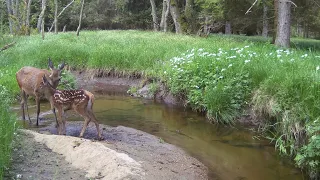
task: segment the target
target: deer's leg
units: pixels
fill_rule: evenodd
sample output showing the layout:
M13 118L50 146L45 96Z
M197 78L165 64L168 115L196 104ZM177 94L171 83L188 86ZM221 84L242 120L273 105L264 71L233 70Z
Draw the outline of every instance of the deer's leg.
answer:
M98 135L98 139L101 140L103 140L103 137L101 136L100 127L99 129L99 124L92 110L93 109L89 110L88 111L89 116L90 114L91 119L95 124L97 131Z
M36 100L37 114L37 120L36 124L38 127L39 123L39 119L40 107L40 97L36 95L35 100Z
M24 95L25 106L26 108L29 121L31 124L31 121L28 109L28 102L27 102L29 95L27 95L24 91L25 97Z
M25 110L24 112L25 108L24 110L25 104L25 92L21 89L20 95L21 97L21 102L20 102L22 113L22 119L25 120Z

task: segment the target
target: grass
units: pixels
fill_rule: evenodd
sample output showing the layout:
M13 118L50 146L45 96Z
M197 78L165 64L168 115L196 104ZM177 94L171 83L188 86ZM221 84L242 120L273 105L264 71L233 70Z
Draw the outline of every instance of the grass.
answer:
M2 179L4 174L5 168L6 170L9 166L13 139L16 128L16 122L15 124L16 117L12 115L9 111L9 106L10 98L8 98L8 92L5 87L0 85L0 99L1 97L2 101L0 104L0 153L1 151L0 158L0 179Z
M286 50L278 49L269 43L267 39L256 37L230 36L213 35L208 38L204 38L166 33L159 33L129 30L130 31L83 31L78 38L74 32L56 34L46 34L45 41L38 35L27 37L15 37L16 45L0 53L0 81L10 93L8 98L15 98L18 93L18 88L14 77L15 72L23 66L32 66L46 68L48 56L57 64L65 60L70 66L83 69L96 69L114 73L120 76L129 76L133 74L149 77L155 77L166 83L171 92L187 99L188 105L197 111L205 113L210 121L231 124L245 113L248 108L253 109L253 115L261 119L261 125L265 131L273 132L269 139L274 141L279 152L295 158L297 165L308 170L309 174L314 177L319 177L320 161L320 146L319 137L320 121L319 99L320 93L319 65L320 55L319 48L320 42L315 40L299 40L294 39L295 49ZM7 38L6 42L11 42Z

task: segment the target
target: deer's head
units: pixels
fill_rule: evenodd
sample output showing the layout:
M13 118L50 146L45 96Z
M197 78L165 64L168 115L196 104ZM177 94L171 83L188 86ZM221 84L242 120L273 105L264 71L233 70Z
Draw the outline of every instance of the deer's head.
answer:
M57 69L55 68L54 67L52 62L50 58L48 60L48 66L51 71L49 77L50 84L55 88L57 87L61 79L61 74L63 69L65 65L65 63L59 64Z

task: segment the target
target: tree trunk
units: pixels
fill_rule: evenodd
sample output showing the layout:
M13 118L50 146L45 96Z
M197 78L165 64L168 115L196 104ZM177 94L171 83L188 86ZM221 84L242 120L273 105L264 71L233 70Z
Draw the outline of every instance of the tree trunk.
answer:
M176 4L176 0L172 0L170 6L170 12L175 25L175 29L177 34L178 34L182 33L180 21L179 23L180 15L180 13Z
M203 30L204 34L205 35L209 34L208 30L209 32L209 18L207 15L205 18L205 22Z
M167 26L167 21L170 11L170 6L171 0L167 0L166 3L167 3L166 8L164 22L164 24L163 29L164 27L163 31L166 32L167 32L168 24Z
M303 36L304 38L308 38L309 36L308 31L309 33L308 24L309 23L305 22L303 24Z
M168 23L165 21L165 15L167 8L167 1L165 0L163 0L162 12L160 24L160 29L161 31L164 30L164 23Z
M230 21L226 21L225 28L225 34L231 34L232 32L231 25Z
M57 16L58 10L58 0L54 0L55 8L54 23L55 29L55 33L58 34L58 20Z
M151 14L152 14L153 21L153 25L154 31L158 31L159 30L158 19L156 12L156 5L154 0L150 0L152 10Z
M290 46L290 28L291 22L290 24L291 8L291 2L288 0L279 0L278 8L278 16L277 35L275 41L275 45L286 48L289 48Z
M79 34L81 26L82 17L84 4L84 0L82 0L80 13L79 20L79 24L77 30L77 36L79 36Z
M41 28L45 26L42 26L42 23L44 23L44 15L46 8L46 0L42 0L41 12L40 12L37 24L37 28L39 32L42 32L42 29ZM44 29L43 30L44 32Z
M274 0L274 22L273 31L273 35L272 44L275 44L275 40L277 36L277 32L278 20L278 13L279 7L278 0Z
M28 0L26 14L26 30L25 35L30 35L30 18L31 6L32 0Z
M44 17L42 20L41 27L41 31L43 41L45 37L45 35L44 30L45 32L44 25Z
M194 9L193 11L194 5L194 0L186 0L185 9L184 13L187 23L188 27L186 28L189 28L185 30L190 33L191 33L196 31L195 26L196 28L195 22Z
M14 5L12 9L13 9L13 15L15 18L14 25L15 23L15 32L18 33L19 33L20 29L20 22L19 3L20 3L19 0L12 0L12 5Z
M12 7L11 0L6 0L7 9L8 13L9 26L10 34L13 34L13 23L12 18L13 14L12 10L13 12Z
M263 0L263 23L262 36L264 37L268 37L268 27L269 23L268 18L268 7L266 3L266 0Z

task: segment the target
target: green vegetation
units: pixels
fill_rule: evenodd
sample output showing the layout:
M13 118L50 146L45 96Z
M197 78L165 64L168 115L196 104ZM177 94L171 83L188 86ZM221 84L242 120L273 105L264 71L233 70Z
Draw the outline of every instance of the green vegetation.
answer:
M5 86L0 85L0 97L1 101L0 106L0 150L0 178L1 180L4 174L4 171L8 166L10 162L11 151L12 147L12 143L14 135L14 133L16 129L16 122L15 124L16 117L12 115L9 111L9 104L11 100L8 96L9 93Z
M209 120L222 123L234 124L236 119L247 113L251 113L260 120L262 129L270 134L270 139L274 141L280 153L294 158L298 166L307 170L312 177L319 177L320 161L320 123L319 119L320 115L319 105L320 101L320 70L320 52L315 48L305 51L308 42L312 43L314 47L319 47L320 41L304 42L296 43L299 48L287 50L278 49L266 41L251 40L247 38L243 41L234 36L230 37L218 35L205 38L172 34L136 31L85 31L77 38L74 33L47 34L44 41L39 35L16 38L16 45L0 53L0 82L10 93L9 98L14 98L18 93L18 87L15 80L15 72L23 66L33 66L45 68L49 56L56 64L64 60L71 66L80 69L97 69L97 75L101 74L101 70L121 76L134 75L159 78L166 83L172 93L187 99L188 105L197 111L205 112ZM246 111L252 108L252 112Z

